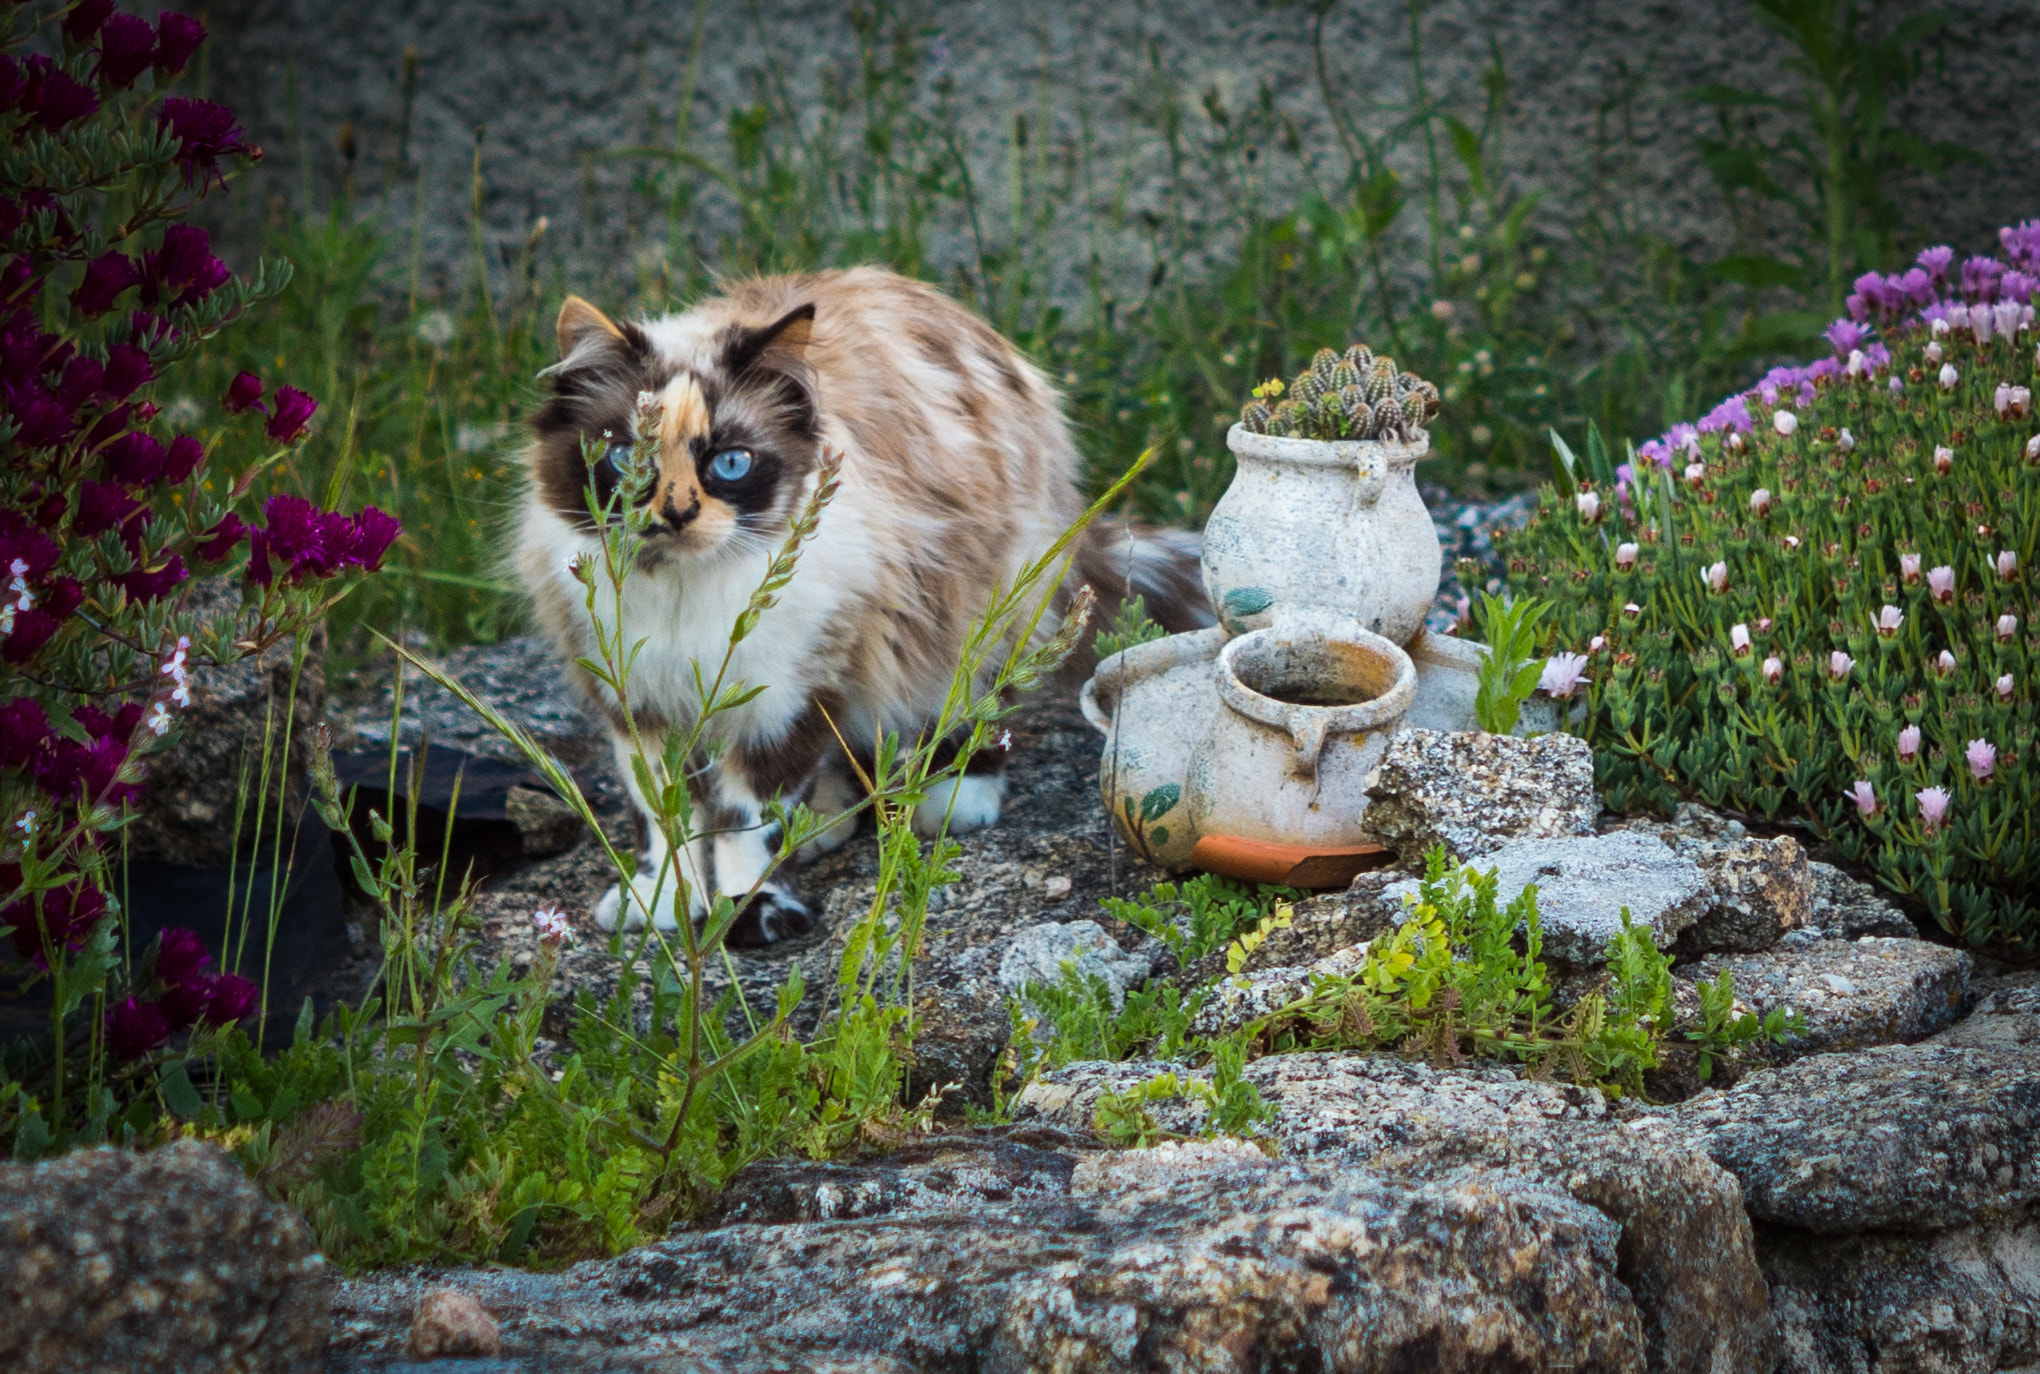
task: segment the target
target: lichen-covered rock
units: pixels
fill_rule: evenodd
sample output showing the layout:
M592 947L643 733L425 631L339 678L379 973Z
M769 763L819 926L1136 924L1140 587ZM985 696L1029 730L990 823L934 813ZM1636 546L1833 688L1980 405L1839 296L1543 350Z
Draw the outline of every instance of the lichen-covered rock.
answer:
M1864 936L1912 938L1919 933L1905 915L1872 886L1857 880L1832 865L1814 861L1808 865L1815 889L1813 907L1807 925L1835 938L1855 939Z
M1859 940L1800 940L1760 953L1711 956L1682 971L1697 980L1712 980L1723 969L1730 971L1738 999L1760 1015L1776 1009L1795 1011L1805 1018L1806 1029L1776 1048L1760 1046L1755 1051L1790 1058L1812 1053L1915 1042L1951 1024L1960 1016L1973 959L1966 952L1911 939L1864 937Z
M1000 986L1017 997L1029 983L1051 985L1061 979L1063 966L1068 963L1082 980L1098 979L1105 984L1115 1011L1123 1005L1127 989L1139 987L1151 973L1148 959L1123 949L1094 921L1085 920L1062 923L1048 922L1027 927L1013 935L1000 958L997 975Z
M1562 1190L1621 1224L1618 1270L1643 1315L1652 1370L1702 1372L1769 1368L1772 1340L1764 1286L1738 1184L1689 1141L1637 1133L1613 1118L1605 1098L1595 1090L1523 1079L1493 1063L1443 1071L1385 1056L1325 1052L1268 1056L1247 1065L1244 1075L1276 1113L1266 1128L1288 1157L1337 1159L1353 1169L1430 1182L1510 1174ZM1075 1064L1043 1076L1021 1098L1020 1116L1075 1129L1088 1126L1104 1093L1126 1091L1165 1065ZM1189 1134L1204 1125L1204 1105L1186 1097L1151 1108L1163 1128ZM1167 1066L1180 1076L1206 1080L1209 1071Z
M1512 840L1590 835L1600 806L1593 785L1593 753L1583 740L1560 732L1532 740L1477 732L1408 731L1396 736L1368 784L1367 828L1394 847L1405 865L1420 866L1427 851L1442 843L1456 859L1484 856Z
M1693 856L1713 889L1714 901L1705 914L1682 934L1678 945L1681 955L1759 951L1773 948L1786 932L1806 925L1814 907L1815 885L1804 850L1793 837L1781 835L1767 839L1746 838L1725 844L1706 846Z
M1928 1038L1930 1043L1986 1049L2040 1048L2040 972L1985 989L1968 1015L1958 1022Z
M849 1368L896 1371L1057 1369L1075 1374L1140 1368L1517 1370L1644 1371L1643 1325L1616 1271L1620 1230L1603 1215L1556 1190L1512 1175L1429 1184L1391 1180L1330 1163L1276 1162L1249 1147L1195 1144L1080 1156L1063 1196L844 1220L718 1226L552 1275L477 1270L454 1279L500 1318L504 1356L550 1369L629 1371ZM368 1368L398 1347L419 1286L447 1280L394 1272L347 1283L339 1303L341 1368Z
M0 1367L23 1374L83 1371L294 1371L316 1359L326 1346L334 1282L302 1216L270 1199L215 1145L180 1141L147 1154L109 1149L86 1150L36 1165L0 1164Z
M409 1333L408 1352L417 1358L430 1360L448 1357L495 1356L500 1350L500 1334L495 1320L471 1293L459 1287L441 1287L427 1291L418 1300Z
M607 754L607 740L582 697L570 684L558 656L541 635L531 634L496 643L455 649L436 665L566 763L581 767ZM427 736L435 744L514 762L525 762L519 749L455 696L414 669L405 674L401 720L396 723L402 746L409 748ZM396 694L393 682L380 691L354 700L344 715L340 746L373 751L389 748Z
M1274 929L1247 957L1242 966L1244 972L1303 966L1395 929L1402 916L1401 902L1384 900L1383 891L1407 876L1395 870L1375 870L1358 875L1348 889L1320 894L1292 904L1290 925ZM1203 986L1226 976L1229 950L1221 947L1176 973L1175 980L1187 987Z
M1696 1098L1663 1114L1665 1127L1686 1133L1740 1180L1751 1217L1829 1235L1878 1230L1928 1231L1961 1226L1984 1212L2003 1213L2040 1201L2040 1052L1994 1051L1921 1044L1807 1058L1780 1069L1751 1073L1728 1092Z
M1555 962L1577 966L1594 966L1604 959L1608 943L1621 928L1621 913L1626 908L1635 924L1649 929L1658 948L1667 948L1710 907L1714 891L1699 867L1650 834L1619 830L1605 835L1516 841L1478 859L1475 869L1498 871L1497 903L1508 903L1531 883L1537 886L1544 956ZM1418 880L1408 878L1385 889L1384 900L1396 901L1419 890Z
M1905 1371L1909 1374L1991 1374L2040 1368L2040 1216L2029 1211L2012 1217L1924 1235L1879 1232L1827 1238L1784 1227L1760 1228L1762 1261L1776 1313L1782 1350L1776 1374L1851 1374L1855 1371Z

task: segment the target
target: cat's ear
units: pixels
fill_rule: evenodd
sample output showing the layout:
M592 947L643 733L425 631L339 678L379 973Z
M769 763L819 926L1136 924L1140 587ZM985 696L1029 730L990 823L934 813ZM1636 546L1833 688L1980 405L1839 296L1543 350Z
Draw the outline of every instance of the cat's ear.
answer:
M815 306L811 301L796 307L772 323L761 327L740 327L732 335L724 350L723 365L733 375L739 375L757 366L785 366L799 361L811 340Z
M565 361L579 348L592 343L598 347L610 344L623 345L628 343L622 329L592 303L576 295L569 295L563 303L556 325L556 337L561 360Z

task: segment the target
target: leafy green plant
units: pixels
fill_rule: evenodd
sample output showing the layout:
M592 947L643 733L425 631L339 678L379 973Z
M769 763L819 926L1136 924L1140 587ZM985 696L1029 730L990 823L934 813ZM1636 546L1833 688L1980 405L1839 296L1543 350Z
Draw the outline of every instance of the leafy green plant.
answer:
M1100 629L1094 641L1096 653L1100 660L1133 647L1165 638L1168 631L1148 617L1143 597L1137 594L1122 602L1109 626Z
M1126 1148L1147 1148L1166 1139L1185 1138L1160 1128L1149 1107L1166 1101L1189 1100L1205 1107L1202 1138L1229 1137L1256 1138L1258 1129L1273 1120L1275 1112L1243 1076L1247 1048L1237 1039L1229 1037L1211 1046L1212 1077L1209 1082L1164 1071L1124 1091L1102 1094L1094 1111L1093 1127L1101 1136Z
M1740 1051L1761 1040L1780 1045L1792 1035L1804 1033L1808 1025L1802 1013L1778 1007L1760 1016L1755 1011L1736 1012L1736 999L1731 972L1724 967L1713 980L1704 979L1696 983L1701 1005L1700 1024L1685 1031L1685 1038L1695 1043L1698 1076L1703 1082L1711 1079L1717 1062L1736 1057Z
M1642 445L1592 511L1552 490L1527 530L1503 543L1516 589L1552 599L1557 642L1584 652L1603 643L1577 729L1596 750L1597 776L1614 808L1669 810L1680 798L1804 825L1971 944L2034 940L2040 844L2031 819L2034 669L2040 664L2032 570L2040 530L2025 498L2040 451L2032 436L2031 391L2040 384L2028 318L2040 268L2040 232L2027 225L2000 234L2008 262L1929 249L1906 275L1860 277L1848 318L1829 327L1836 355L1807 367L1778 369L1701 420Z
M1479 666L1475 704L1476 717L1483 732L1503 735L1512 734L1519 722L1521 706L1537 689L1545 662L1537 655L1538 625L1550 608L1546 602L1530 597L1507 599L1484 592L1480 596L1482 632L1489 650Z
M1163 941L1181 962L1192 962L1228 945L1243 932L1254 928L1284 904L1308 896L1303 890L1265 884L1250 885L1215 874L1199 874L1179 882L1158 883L1137 899L1106 898L1102 903L1109 914Z

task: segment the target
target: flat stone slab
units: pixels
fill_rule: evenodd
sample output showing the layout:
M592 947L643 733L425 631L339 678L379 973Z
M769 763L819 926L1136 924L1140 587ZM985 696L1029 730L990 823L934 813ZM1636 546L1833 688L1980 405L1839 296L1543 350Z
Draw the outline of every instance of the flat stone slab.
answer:
M1684 1131L1739 1180L1752 1218L1832 1234L1881 1229L1932 1231L1961 1225L1982 1214L2023 1206L2040 1199L2040 1053L2026 1050L1997 1051L1922 1044L1810 1057L1779 1069L1752 1073L1726 1093L1706 1095L1654 1114L1669 1129Z
M1965 952L1917 940L1866 936L1854 941L1824 939L1794 942L1766 952L1709 956L1679 971L1697 980L1712 980L1724 968L1731 973L1738 999L1760 1015L1778 1009L1799 1012L1808 1028L1779 1047L1789 1056L1918 1041L1948 1026L1960 1017L1973 958Z
M1367 827L1396 849L1403 864L1420 868L1429 849L1442 843L1454 858L1469 859L1488 854L1515 839L1590 835L1601 805L1593 787L1593 754L1584 740L1564 733L1550 733L1533 740L1474 731L1446 732L1417 729L1396 736L1368 784Z
M1528 885L1537 885L1544 956L1554 961L1579 966L1597 965L1604 959L1608 943L1621 929L1621 911L1627 908L1635 924L1649 928L1658 948L1670 948L1682 932L1707 911L1715 895L1700 867L1651 835L1620 831L1604 835L1519 841L1483 856L1473 866L1498 871L1497 903L1508 903ZM1396 902L1421 890L1417 879L1409 879L1387 887L1382 900Z
M1028 984L1054 985L1061 979L1066 964L1081 978L1103 980L1115 1009L1122 1007L1127 989L1139 987L1152 971L1147 957L1122 949L1095 921L1080 920L1063 923L1047 922L1021 929L1010 938L1000 959L997 976L1000 986L1017 997Z
M1988 1049L2010 1049L2026 1047L2040 1049L2040 972L2029 972L2000 979L1972 980L1972 993L1982 993L1967 1016L1960 1021L1928 1038L1930 1043Z

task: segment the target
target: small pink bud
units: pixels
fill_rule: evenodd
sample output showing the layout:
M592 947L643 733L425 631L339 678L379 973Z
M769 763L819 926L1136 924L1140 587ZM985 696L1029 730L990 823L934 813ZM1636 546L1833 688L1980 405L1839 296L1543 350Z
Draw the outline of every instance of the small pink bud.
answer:
M1595 635L1590 641L1588 650L1589 654L1598 654L1606 647L1607 641L1605 636Z
M1897 737L1897 750L1901 762L1911 762L1918 757L1922 742L1922 733L1918 725L1909 725L1900 731Z
M1837 449L1843 452L1853 451L1856 446L1856 441L1850 429L1845 427L1840 430L1836 443Z
M1957 666L1956 658L1950 650L1942 650L1938 657L1935 666L1940 675L1945 676L1954 672Z
M1960 377L1959 373L1952 363L1944 363L1940 369L1937 380L1942 390L1951 392L1958 384Z
M1774 621L1769 617L1760 617L1756 627L1758 633L1763 634L1768 634L1772 627Z
M2029 461L2040 461L2040 435L2036 435L2029 439L2025 447L2024 454Z
M1636 563L1639 553L1639 545L1634 542L1623 542L1618 545L1616 552L1616 562L1618 569L1629 570Z
M1796 535L1787 535L1783 541L1785 546L1788 551L1796 550L1800 546L1802 541Z
M1951 470L1954 457L1952 448L1945 446L1936 446L1933 455L1933 463L1937 473L1946 474Z
M1964 755L1972 777L1979 782L1987 781L1991 778L1997 758L1997 748L1985 739L1976 739L1968 742Z
M2014 613L2004 613L1996 620L1995 631L1996 637L1999 642L2009 642L2016 636L2019 626L2019 619Z
M1944 822L1951 802L1950 794L1942 787L1931 787L1917 792L1916 797L1924 830L1930 833L1940 828Z
M1847 796L1858 808L1861 815L1866 818L1875 814L1879 808L1872 783L1868 780L1859 779L1855 781Z
M2018 559L2015 550L2001 550L1997 555L1995 561L1996 572L2000 579L2008 581L2013 580L2016 575Z
M1936 601L1945 604L1953 603L1955 575L1951 566L1943 565L1931 569L1927 576L1928 585L1931 593Z
M1737 658L1751 654L1751 636L1747 625L1738 623L1731 628L1730 638L1733 653Z
M1684 471L1684 476L1689 485L1700 486L1706 477L1706 467L1704 463L1698 462L1688 463Z
M2008 672L2000 676L1994 683L1995 692L2001 701L2008 702L2012 699L2015 684L2013 674Z
M1639 617L1642 609L1639 604L1632 601L1625 604L1622 613L1626 619L1635 619Z
M1880 637L1888 639L1895 637L1902 626L1905 618L1899 607L1887 603L1873 619L1873 628Z
M1581 491L1576 498L1576 506L1580 518L1589 524L1598 521L1601 511L1600 497L1592 491Z
M1792 436L1796 431L1799 424L1797 415L1791 411L1785 410L1778 410L1774 412L1772 423L1775 431L1782 436Z
M1762 673L1768 683L1775 685L1782 680L1783 664L1779 657L1771 656L1764 660L1762 666Z
M1847 375L1853 378L1859 378L1865 375L1868 369L1866 354L1860 349L1852 349L1849 354L1845 369Z
M1725 562L1719 560L1703 571L1703 582L1708 589L1717 593L1725 592L1728 585L1728 570Z
M1748 507L1752 514L1759 518L1765 518L1772 504L1772 494L1765 488L1759 488L1752 492L1748 500Z
M1921 555L1914 553L1900 554L1901 576L1903 582L1908 585L1917 585L1921 576Z
M1833 650L1830 655L1829 670L1832 679L1838 681L1845 679L1857 662L1843 650Z

